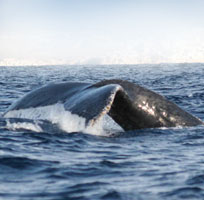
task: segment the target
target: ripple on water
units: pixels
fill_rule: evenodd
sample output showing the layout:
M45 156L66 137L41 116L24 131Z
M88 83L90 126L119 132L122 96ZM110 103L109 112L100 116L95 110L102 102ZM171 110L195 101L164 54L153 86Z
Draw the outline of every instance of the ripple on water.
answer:
M189 200L198 199L203 199L204 197L204 190L202 188L198 187L182 187L180 188L175 189L172 191L168 192L165 194L163 196L169 199L191 199Z
M111 133L111 137L101 137L80 132L68 133L60 131L48 122L45 128L50 131L35 132L27 130L9 130L5 128L5 120L0 118L0 199L7 200L25 200L29 199L42 200L50 200L75 199L79 200L100 199L160 200L167 199L171 200L188 199L204 200L204 194L204 152L204 126L181 128L153 129ZM204 120L203 102L204 94L203 90L204 86L203 78L204 64L159 64L161 65L111 66L61 66L1 68L0 79L0 114L4 112L11 103L28 91L49 83L67 81L94 82L105 79L120 78L140 84L164 95L198 117Z

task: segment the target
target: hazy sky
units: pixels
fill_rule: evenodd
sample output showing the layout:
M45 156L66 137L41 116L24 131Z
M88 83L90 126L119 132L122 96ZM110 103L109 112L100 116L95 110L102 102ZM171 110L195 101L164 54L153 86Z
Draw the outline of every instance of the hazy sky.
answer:
M37 64L124 64L150 63L171 62L204 62L204 0L0 0L0 65Z

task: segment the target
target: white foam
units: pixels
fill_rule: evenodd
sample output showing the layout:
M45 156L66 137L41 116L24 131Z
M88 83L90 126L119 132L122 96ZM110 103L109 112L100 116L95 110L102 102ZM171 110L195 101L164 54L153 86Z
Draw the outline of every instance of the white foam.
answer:
M23 122L19 122L11 123L8 119L6 122L6 127L11 130L17 130L21 129L28 130L36 132L41 132L43 131L40 126L36 123Z
M22 118L34 120L47 120L53 123L53 124L57 124L60 129L64 131L69 133L72 132L82 132L91 134L96 135L107 136L107 130L113 129L118 131L122 131L122 130L119 125L116 124L111 118L106 115L99 120L93 125L88 126L87 127L85 118L80 117L77 115L65 110L63 104L57 103L58 104L48 106L33 108L9 111L9 112L5 114L4 118ZM8 126L12 129L17 129L21 128L30 129L37 132L41 132L42 131L40 127L37 123L32 124L27 122L21 122L17 123L7 123Z

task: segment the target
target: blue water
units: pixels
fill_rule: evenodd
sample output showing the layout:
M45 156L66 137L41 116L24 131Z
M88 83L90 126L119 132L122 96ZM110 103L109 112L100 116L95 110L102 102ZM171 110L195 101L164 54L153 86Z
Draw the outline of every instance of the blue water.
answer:
M35 132L31 130L18 129L6 127L0 124L0 199L5 200L9 199L17 200L32 199L37 200L84 199L130 199L139 200L154 199L158 200L169 199L204 199L204 126L184 128L172 128L150 129L116 133L110 125L108 132L111 136L79 132L53 131L51 129L41 132ZM204 120L204 82L203 78L204 72L204 64L176 64L142 65L100 66L59 66L25 67L0 67L0 113L4 112L10 104L29 91L51 82L76 81L93 83L100 80L117 78L131 81L146 87L163 95L190 113Z

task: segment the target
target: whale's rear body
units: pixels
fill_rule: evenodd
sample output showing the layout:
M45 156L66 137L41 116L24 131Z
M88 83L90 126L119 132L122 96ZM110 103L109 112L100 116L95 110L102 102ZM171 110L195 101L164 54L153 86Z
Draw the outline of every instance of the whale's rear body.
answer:
M4 117L9 117L13 111L31 108L35 108L41 106L47 106L59 103L63 103L65 110L70 111L70 112L86 119L86 123L90 125L94 124L99 118L106 114L112 117L114 121L120 125L125 130L130 130L148 128L164 127L187 126L194 126L204 124L201 120L193 116L180 108L175 104L158 94L136 84L127 81L117 80L106 80L95 84L83 83L77 83L69 82L57 84L51 84L30 92L14 104L4 113Z

